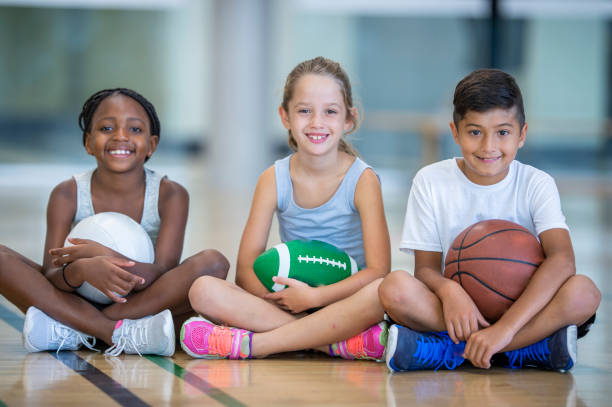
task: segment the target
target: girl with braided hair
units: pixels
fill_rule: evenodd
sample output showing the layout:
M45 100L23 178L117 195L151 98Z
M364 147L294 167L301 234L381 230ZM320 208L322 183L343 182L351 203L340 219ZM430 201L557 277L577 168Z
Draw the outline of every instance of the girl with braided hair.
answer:
M39 265L5 246L0 246L0 293L26 314L23 333L25 348L31 352L51 350L75 350L83 345L92 348L97 338L112 346L105 352L113 356L121 353L173 355L175 347L174 317L179 328L185 319L193 314L188 298L189 287L200 276L207 275L225 279L230 264L222 254L214 250L203 250L179 264L188 212L188 193L181 185L145 167L145 163L156 150L160 137L160 124L154 106L139 93L123 87L98 91L84 103L79 119L85 150L97 160L96 168L61 182L51 192L47 208L47 229L43 262ZM139 263L91 240L69 238L70 246L62 247L72 227L85 218L101 212L116 212L126 215L141 224L153 242L155 255L154 263ZM109 298L110 305L97 303L79 288L86 282Z

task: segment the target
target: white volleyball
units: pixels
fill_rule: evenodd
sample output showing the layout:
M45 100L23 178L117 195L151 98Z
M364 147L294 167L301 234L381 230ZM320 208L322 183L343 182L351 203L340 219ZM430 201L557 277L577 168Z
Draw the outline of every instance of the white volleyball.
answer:
M127 215L114 212L102 212L81 220L70 232L65 242L63 246L72 246L68 238L76 238L92 240L113 250L132 260L143 263L153 263L155 258L152 241L142 226ZM92 301L103 304L108 304L112 302L110 298L96 288L86 282L76 290L82 296Z

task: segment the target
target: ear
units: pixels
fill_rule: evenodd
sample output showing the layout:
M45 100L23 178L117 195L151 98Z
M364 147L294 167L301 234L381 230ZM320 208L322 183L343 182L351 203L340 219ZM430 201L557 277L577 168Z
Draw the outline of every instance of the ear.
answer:
M93 155L93 150L91 146L92 138L91 134L87 132L86 134L85 132L85 148L87 152L89 155Z
M157 135L151 135L149 139L149 150L147 154L147 157L151 157L156 150L157 147L159 143L159 136Z
M288 131L289 129L290 131L291 127L288 114L282 106L281 107L280 105L278 111L283 125Z
M353 107L349 109L349 114L346 119L346 121L344 127L344 131L349 131L355 127L357 122L358 122L359 116L358 111L356 107Z
M528 126L525 122L521 130L519 138L518 148L522 148L525 143Z
M458 131L453 121L452 120L449 124L454 140L457 145L459 145L459 138Z

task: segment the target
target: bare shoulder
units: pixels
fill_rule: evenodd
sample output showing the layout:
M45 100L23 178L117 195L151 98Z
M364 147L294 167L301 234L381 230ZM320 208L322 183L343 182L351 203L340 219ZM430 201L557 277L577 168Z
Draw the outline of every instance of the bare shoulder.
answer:
M365 192L370 192L373 190L379 190L381 185L379 179L377 175L372 168L366 168L362 173L358 181L357 186L356 193Z
M77 189L76 182L72 177L70 179L63 181L54 187L50 195L47 210L47 215L49 224L49 228L68 228L76 212L77 206Z
M160 202L164 202L170 199L179 199L183 200L188 201L189 197L188 191L180 183L164 178L161 180L159 193L160 195Z
M262 172L262 173L259 178L258 183L259 184L271 185L275 185L276 181L275 169L274 165L272 165Z
M187 216L189 201L189 195L186 189L178 183L165 178L163 178L160 184L158 203L158 210L161 217L165 218L164 214L172 214L176 217L178 213L183 213L185 217Z
M50 204L56 201L60 201L64 205L69 202L72 202L76 208L77 188L75 180L71 178L60 183L54 187L50 195L49 200Z

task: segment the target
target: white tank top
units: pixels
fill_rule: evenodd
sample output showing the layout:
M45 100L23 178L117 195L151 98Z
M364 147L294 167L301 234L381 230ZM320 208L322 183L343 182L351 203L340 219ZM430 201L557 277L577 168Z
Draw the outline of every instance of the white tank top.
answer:
M158 209L159 189L161 181L165 177L147 168L144 168L146 177L144 204L142 216L140 223L143 227L151 239L155 248L161 221ZM77 186L77 209L72 223L72 227L85 218L95 214L91 197L91 180L94 169L73 176Z

